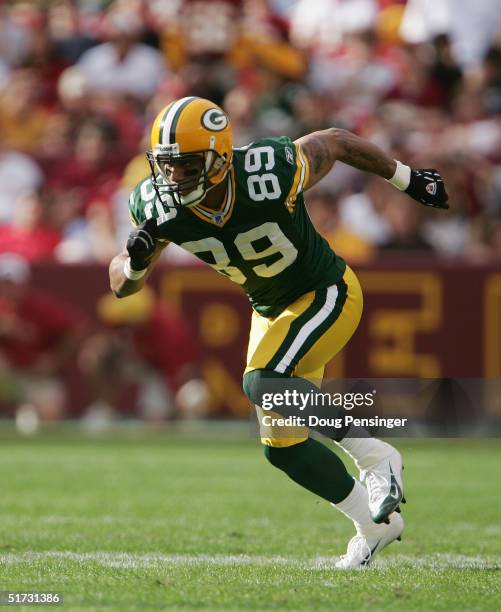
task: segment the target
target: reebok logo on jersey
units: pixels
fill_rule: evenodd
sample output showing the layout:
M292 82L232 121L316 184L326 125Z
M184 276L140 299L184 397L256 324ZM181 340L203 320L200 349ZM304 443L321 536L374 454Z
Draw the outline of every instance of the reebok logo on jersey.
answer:
M431 195L435 195L437 191L437 183L435 182L433 182L426 185L426 191Z
M287 162L288 162L292 165L294 165L294 160L293 153L290 147L285 147L285 154Z

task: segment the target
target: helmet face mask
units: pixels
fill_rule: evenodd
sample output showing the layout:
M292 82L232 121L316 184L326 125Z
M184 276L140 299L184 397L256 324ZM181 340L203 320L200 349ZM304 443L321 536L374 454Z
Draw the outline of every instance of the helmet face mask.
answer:
M201 202L205 197L208 191L217 185L210 182L219 171L226 160L219 155L216 150L207 150L180 154L176 154L148 151L146 155L151 168L152 183L162 204L167 207L191 207ZM176 167L181 167L184 178L180 180L171 180Z
M167 208L192 207L202 202L210 190L224 181L231 166L232 156L232 138L229 120L221 109L208 100L193 97L180 99L170 104L161 111L154 122L152 130L152 147L146 154L151 170L151 180L160 202Z

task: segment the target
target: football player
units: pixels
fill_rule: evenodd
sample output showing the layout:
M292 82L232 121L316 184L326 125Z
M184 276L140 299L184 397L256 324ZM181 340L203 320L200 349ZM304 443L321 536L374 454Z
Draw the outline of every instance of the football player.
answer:
M314 382L322 379L325 365L344 347L356 329L362 313L362 292L355 274L314 229L306 211L303 193L322 180L337 160L381 177L420 203L435 208L448 208L447 196L441 176L435 169L413 169L391 158L373 144L345 130L332 128L306 135L293 142L289 137L263 138L241 148L233 148L231 124L223 110L210 101L196 97L186 97L170 103L156 116L151 133L151 149L147 152L152 174L137 185L128 202L133 225L126 247L110 264L111 289L120 298L140 290L165 245L173 241L243 287L251 303L253 311L243 389L262 417L261 400L268 380L284 381L292 389L317 389ZM360 481L350 476L340 458L329 448L312 437L306 427L277 427L260 422L260 433L267 459L297 483L326 500L353 521L357 533L336 565L341 568L365 568L379 551L402 535L403 521L398 511L403 498L402 461L399 451L387 443L353 431L343 431L335 442L353 459L361 474Z

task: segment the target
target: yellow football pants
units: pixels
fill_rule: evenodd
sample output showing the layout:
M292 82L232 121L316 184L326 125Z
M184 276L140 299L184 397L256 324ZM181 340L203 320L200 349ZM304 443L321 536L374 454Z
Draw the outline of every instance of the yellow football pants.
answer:
M342 280L331 287L306 293L290 305L274 319L270 319L253 312L245 373L258 369L273 370L286 376L295 376L307 379L317 386L321 384L326 364L345 346L358 326L363 308L363 298L361 288L357 278L348 266ZM288 427L266 426L262 424L263 410L256 405L260 427L260 434L262 443L270 446L279 447L291 446L307 439L309 430L305 427ZM276 418L280 416L272 411L266 411L266 414Z

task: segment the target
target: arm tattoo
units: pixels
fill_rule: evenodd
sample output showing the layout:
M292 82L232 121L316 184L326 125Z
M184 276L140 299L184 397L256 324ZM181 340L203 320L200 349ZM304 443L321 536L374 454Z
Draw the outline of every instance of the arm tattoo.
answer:
M335 161L331 148L325 138L320 132L316 134L312 134L305 138L301 144L309 163L309 187L315 184L321 179L330 171Z
M313 164L313 171L317 174L323 174L329 170L334 160L331 160L330 150L326 142L321 137L314 137L308 142L307 151L309 159Z
M336 159L360 170L378 175L387 179L393 177L396 167L396 162L375 145L367 140L363 139L348 131L341 129L333 128L308 134L296 141L302 148L309 162L309 176L307 189L319 182L331 169Z

